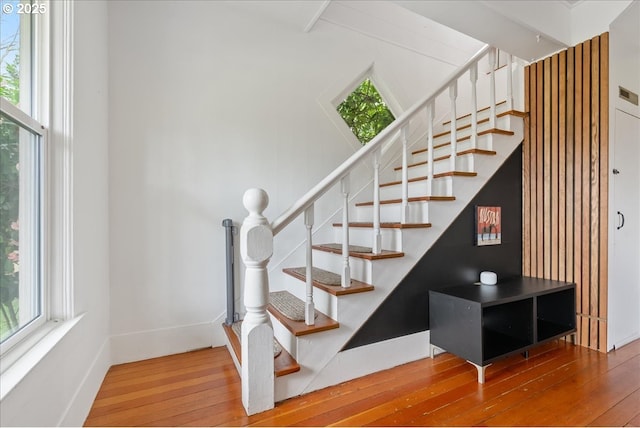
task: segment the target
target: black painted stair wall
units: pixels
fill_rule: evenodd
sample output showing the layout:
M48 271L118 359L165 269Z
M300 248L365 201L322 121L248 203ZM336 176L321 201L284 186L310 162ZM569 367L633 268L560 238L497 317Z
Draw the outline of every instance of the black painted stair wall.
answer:
M479 278L480 272L486 270L497 272L498 280L521 275L522 271L522 150L520 146L512 154L403 280L345 346L344 350L423 331L429 330L428 290L440 288L444 286L476 282ZM474 240L475 205L500 206L502 217L502 243L498 245L477 247Z

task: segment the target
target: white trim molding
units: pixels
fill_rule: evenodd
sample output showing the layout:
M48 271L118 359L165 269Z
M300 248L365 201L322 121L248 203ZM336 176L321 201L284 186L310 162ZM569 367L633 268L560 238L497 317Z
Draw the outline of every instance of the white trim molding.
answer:
M44 147L44 215L43 236L44 246L43 275L45 299L45 316L48 321L2 356L2 399L35 367L78 322L83 316L75 317L73 305L73 273L72 170L73 166L72 143L72 125L73 109L72 105L73 77L72 38L73 0L62 0L47 3L50 20L43 20L37 34L37 44L43 56L37 61L42 70L37 79L43 94L36 100L43 110L38 115L47 128L42 132L47 138Z
M5 369L0 377L0 402L16 387L57 344L83 318L84 314L82 314L74 319L63 322L53 321L46 324L3 356L3 369Z
M224 313L214 321L195 324L178 326L121 334L111 335L111 360L114 365L196 350L216 346L224 346L224 336L222 325L224 318Z
M324 12L330 4L332 0L325 0L320 6L317 11L309 22L306 26L304 30L305 34L311 31Z
M369 63L364 66L361 62L359 71L356 71L355 67L343 74L346 76L352 76L333 83L318 97L317 101L320 106L327 117L354 150L357 151L362 148L361 144L340 115L337 110L338 105L348 97L364 80L369 79L371 80L385 103L389 109L396 118L402 114L404 110L389 88L385 83L385 79L381 76L374 63Z
M49 186L47 190L49 197L46 203L46 208L49 212L47 259L46 263L47 279L50 285L51 299L50 313L52 318L71 319L74 315L73 241L73 82L73 0L62 0L51 3L50 9L52 22L51 43L51 70L50 137L47 150Z

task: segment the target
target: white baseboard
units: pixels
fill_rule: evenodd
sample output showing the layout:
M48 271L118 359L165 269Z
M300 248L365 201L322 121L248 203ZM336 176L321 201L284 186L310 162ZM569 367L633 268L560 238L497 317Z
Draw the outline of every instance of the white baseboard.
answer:
M224 314L213 321L205 323L112 336L106 339L96 356L59 423L58 426L82 426L84 423L106 374L112 365L158 357L184 352L195 349L225 345L225 335L221 326L224 319Z
M106 338L91 365L77 389L69 405L57 426L83 426L102 383L107 372L111 366L111 359L110 338Z
M111 336L111 348L112 364L119 364L170 355L208 347L225 346L224 332L222 326L224 319L224 313L212 321L203 323L158 329Z
M425 331L392 339L339 352L309 385L305 393L316 390L397 366L428 357L430 356L429 345L430 336L429 331Z
M618 349L640 338L640 335L636 333L623 339L618 340L617 342L613 344L612 348L607 351L611 351L613 348Z

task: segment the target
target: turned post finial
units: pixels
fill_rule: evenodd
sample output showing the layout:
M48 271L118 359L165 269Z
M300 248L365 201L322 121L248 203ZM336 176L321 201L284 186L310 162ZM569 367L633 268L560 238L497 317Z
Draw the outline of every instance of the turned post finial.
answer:
M263 189L253 188L246 191L243 197L243 204L249 214L244 220L241 230L241 255L245 264L253 266L265 266L272 254L273 250L273 233L267 219L262 212L267 208L269 201L267 193Z
M269 198L267 193L262 189L256 188L252 188L247 190L244 194L243 199L243 204L245 208L249 211L249 217L260 217L265 218L262 214L267 207L269 202Z

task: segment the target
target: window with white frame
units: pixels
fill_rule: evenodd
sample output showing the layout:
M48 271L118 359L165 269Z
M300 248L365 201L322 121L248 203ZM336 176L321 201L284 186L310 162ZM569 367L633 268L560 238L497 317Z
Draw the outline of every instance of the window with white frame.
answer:
M37 82L41 81L42 45L38 43L40 26L45 17L47 4L42 3L34 8L34 3L1 0L0 5L0 248L0 347L2 354L47 321L47 307L43 265L44 231L44 153L46 141L46 128L38 121L43 115L40 101L44 97Z
M367 77L336 107L337 111L363 146L377 135L392 122L396 119L381 96L372 79Z

